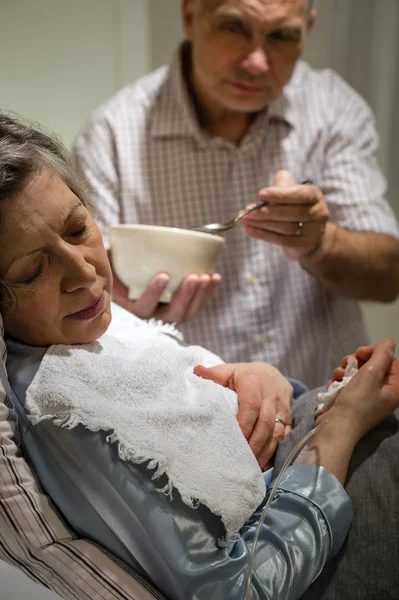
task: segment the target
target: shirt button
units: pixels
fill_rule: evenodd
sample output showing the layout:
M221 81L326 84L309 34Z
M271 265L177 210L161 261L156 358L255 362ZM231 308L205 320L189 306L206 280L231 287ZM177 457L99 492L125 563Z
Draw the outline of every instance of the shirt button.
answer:
M256 275L252 274L251 273L248 277L248 281L250 284L254 284L258 281L258 277Z
M261 335L256 335L255 338L255 342L259 344L265 344L266 340L265 336Z

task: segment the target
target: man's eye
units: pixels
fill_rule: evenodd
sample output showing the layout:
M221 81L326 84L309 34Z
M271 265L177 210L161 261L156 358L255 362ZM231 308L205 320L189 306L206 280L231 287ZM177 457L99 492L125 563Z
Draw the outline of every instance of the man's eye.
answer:
M87 234L88 228L86 224L85 224L83 227L76 231L69 234L69 237L77 237L75 238L82 237L86 232Z
M226 32L235 34L236 33L243 33L243 28L241 24L232 22L234 23L225 23L220 26L220 30Z
M299 41L300 37L300 34L294 33L289 33L281 31L277 31L270 34L269 33L269 38L270 38L277 41L289 41L294 42Z

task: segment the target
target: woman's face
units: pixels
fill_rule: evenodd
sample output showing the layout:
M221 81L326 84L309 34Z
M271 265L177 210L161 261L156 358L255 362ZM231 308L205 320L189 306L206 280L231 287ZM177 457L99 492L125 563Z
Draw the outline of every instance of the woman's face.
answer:
M112 283L111 269L100 233L90 214L78 198L55 173L44 171L30 177L21 193L1 203L0 238L0 277L15 288L16 305L3 316L6 332L18 339L32 345L72 344L93 342L106 331L111 321L110 302Z

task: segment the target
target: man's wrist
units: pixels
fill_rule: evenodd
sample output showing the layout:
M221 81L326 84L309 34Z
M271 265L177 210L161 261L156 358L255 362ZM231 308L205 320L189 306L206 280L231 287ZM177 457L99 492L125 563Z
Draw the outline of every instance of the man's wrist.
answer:
M299 261L303 269L312 275L317 277L328 272L335 263L334 256L334 249L336 246L336 239L339 233L339 226L332 222L328 222L326 226L325 231L319 243L306 254L300 257Z
M309 264L319 261L326 256L330 254L335 245L336 238L338 234L338 228L337 224L330 221L326 225L325 230L318 244L302 257L300 258Z

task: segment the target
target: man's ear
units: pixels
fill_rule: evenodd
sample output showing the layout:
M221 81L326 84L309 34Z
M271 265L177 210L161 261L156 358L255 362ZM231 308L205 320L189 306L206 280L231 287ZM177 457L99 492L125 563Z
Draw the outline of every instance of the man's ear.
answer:
M182 24L186 39L192 40L193 34L193 27L195 7L195 0L182 0L181 5Z
M314 24L316 19L317 13L316 9L312 9L309 14L307 24L307 33L309 33L313 27Z

